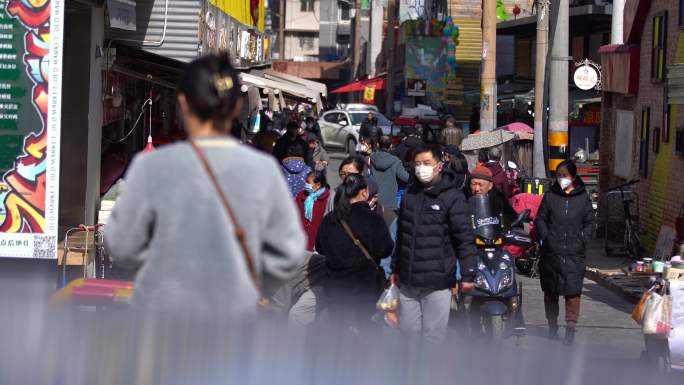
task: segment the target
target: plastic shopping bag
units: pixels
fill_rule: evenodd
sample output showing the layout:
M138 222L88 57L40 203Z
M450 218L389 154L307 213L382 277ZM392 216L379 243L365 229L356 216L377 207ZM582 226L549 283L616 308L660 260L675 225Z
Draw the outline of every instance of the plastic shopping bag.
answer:
M680 281L670 281L670 290L672 301L672 325L673 329L670 332L668 338L671 367L677 370L684 370L684 282Z
M653 292L647 302L645 308L643 318L643 333L647 335L652 335L666 338L672 327L671 318L672 307L671 298L669 295L663 295Z
M385 312L392 311L396 311L399 306L399 289L394 283L387 289L383 293L380 297L376 305L377 309Z

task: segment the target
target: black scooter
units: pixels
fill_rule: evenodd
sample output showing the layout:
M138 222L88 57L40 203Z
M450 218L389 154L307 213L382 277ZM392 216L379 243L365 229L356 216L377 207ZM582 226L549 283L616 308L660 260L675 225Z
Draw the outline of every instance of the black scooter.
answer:
M524 330L522 318L522 283L518 286L514 259L503 247L507 244L529 247L532 243L531 237L515 228L521 225L529 216L531 210L524 210L508 228L504 228L502 216L492 215L488 195L475 196L470 199L472 224L476 238L475 242L478 248L477 272L474 283L476 287L468 294L472 299L470 309L471 329L474 335L480 334L484 331L485 335L495 340L499 341L511 334L511 330Z

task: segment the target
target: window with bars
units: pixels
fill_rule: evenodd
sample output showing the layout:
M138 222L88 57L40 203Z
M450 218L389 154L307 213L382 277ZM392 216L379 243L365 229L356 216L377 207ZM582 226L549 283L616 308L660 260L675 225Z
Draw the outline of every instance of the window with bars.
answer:
M345 3L340 2L338 5L339 20L342 21L350 21L351 17L351 8L350 3Z
M647 178L648 170L649 144L650 134L650 107L642 109L641 120L640 150L639 167L640 175Z
M299 37L299 42L300 48L304 49L305 50L312 50L314 47L314 37Z
M300 10L302 12L313 12L314 10L314 0L299 0L301 1L301 5Z
M658 82L664 81L666 66L667 26L667 11L659 15L653 17L653 33L651 65L651 79Z

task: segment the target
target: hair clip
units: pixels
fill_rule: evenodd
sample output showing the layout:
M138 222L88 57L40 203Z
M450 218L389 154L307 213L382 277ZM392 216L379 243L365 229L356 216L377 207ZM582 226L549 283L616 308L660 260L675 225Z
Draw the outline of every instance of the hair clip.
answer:
M231 77L227 76L221 77L217 75L214 78L214 84L217 90L220 94L222 94L228 91L233 88L233 81Z

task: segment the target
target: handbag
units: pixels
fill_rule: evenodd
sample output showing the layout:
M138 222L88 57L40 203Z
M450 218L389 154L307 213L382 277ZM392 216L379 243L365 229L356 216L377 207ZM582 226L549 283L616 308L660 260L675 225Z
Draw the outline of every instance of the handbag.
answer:
M377 263L373 258L368 250L362 243L354 234L349 226L346 221L342 220L341 223L342 226L345 231L352 240L354 244L358 247L364 256L369 262L376 269L377 275L377 289L381 292L385 289L387 282L384 271L379 267Z
M236 216L211 167L202 149L192 141L188 141L199 159L215 190L227 215L234 226L234 235L237 239L243 253L250 276L255 286L260 298L257 304L260 308L265 309L269 307L269 300L263 296L261 282L258 276L252 255L246 243L245 233L244 229L239 223Z

